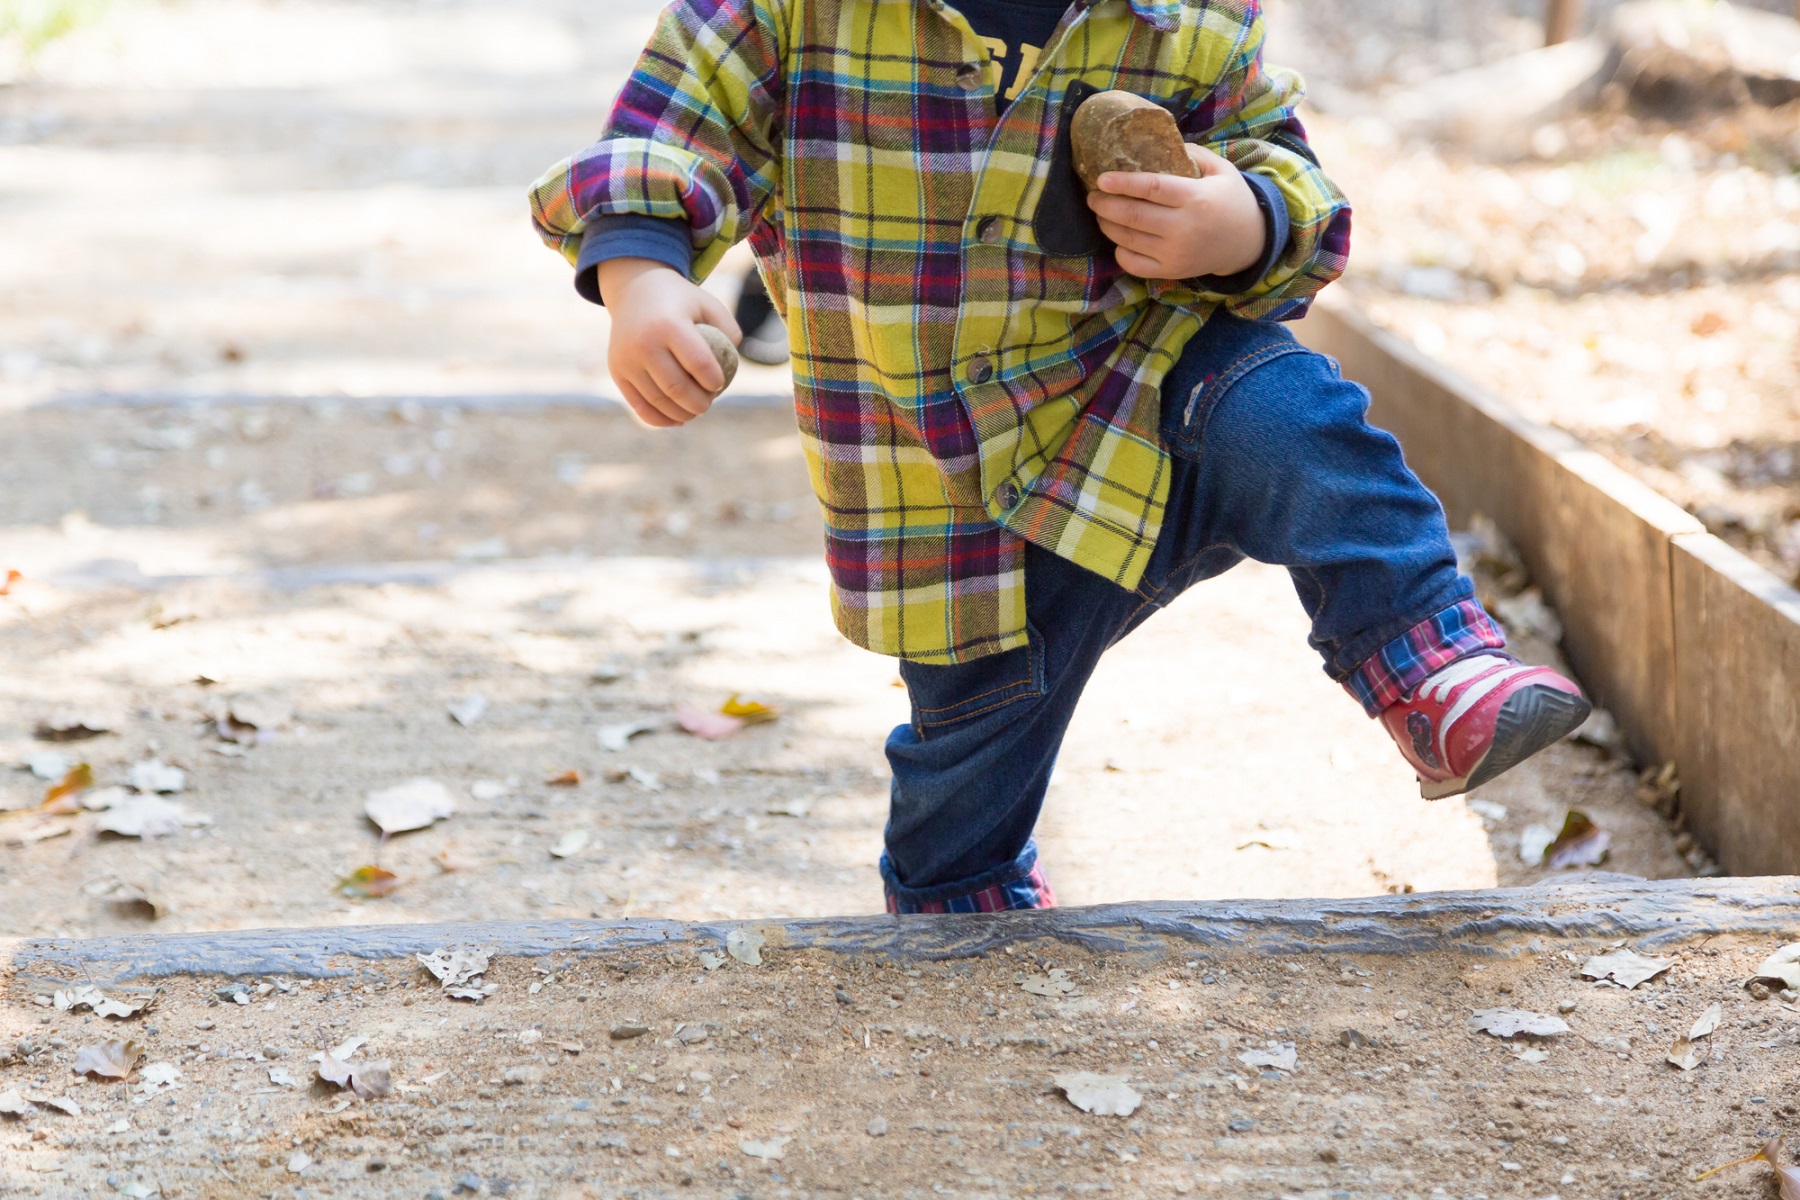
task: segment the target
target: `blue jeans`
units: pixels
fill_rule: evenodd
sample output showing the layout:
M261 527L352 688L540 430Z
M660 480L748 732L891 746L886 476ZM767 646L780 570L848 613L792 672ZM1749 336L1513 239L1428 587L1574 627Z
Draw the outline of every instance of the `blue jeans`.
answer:
M1406 465L1396 439L1366 422L1369 393L1340 377L1335 363L1302 347L1283 326L1220 316L1191 341L1164 384L1161 435L1174 460L1167 518L1141 585L1130 591L1035 546L1026 547L1026 582L1029 646L958 666L899 665L913 708L913 721L894 730L885 747L892 770L891 806L881 871L895 911L970 911L969 897L993 896L1030 877L1037 857L1031 840L1058 751L1082 690L1103 653L1184 590L1247 559L1288 567L1328 673L1342 683L1385 647L1445 610L1472 601L1473 584L1459 575L1442 506ZM1030 906L1031 886L1022 886L1016 907Z

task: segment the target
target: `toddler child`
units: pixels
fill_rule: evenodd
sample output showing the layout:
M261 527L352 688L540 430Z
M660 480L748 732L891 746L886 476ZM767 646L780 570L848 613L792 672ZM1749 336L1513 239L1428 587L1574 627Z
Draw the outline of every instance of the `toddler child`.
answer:
M1055 902L1031 840L1057 751L1085 682L1104 651L1186 588L1248 558L1289 568L1328 672L1389 730L1431 799L1473 789L1576 728L1589 707L1568 679L1517 663L1457 568L1441 506L1405 465L1397 442L1365 421L1369 395L1283 329L1346 264L1351 211L1317 164L1297 117L1299 81L1264 65L1258 0L759 0L676 0L666 9L599 142L549 172L531 195L538 231L575 266L577 291L612 311L609 367L631 408L650 426L675 427L704 414L723 379L695 324L742 336L726 307L698 287L733 243L747 239L790 335L798 427L824 518L836 624L857 645L900 658L913 718L888 738L893 793L881 868L891 912L961 912L1047 906ZM1070 164L1069 121L1084 98L1110 88L1138 93L1172 112L1201 177L1113 173L1086 195Z

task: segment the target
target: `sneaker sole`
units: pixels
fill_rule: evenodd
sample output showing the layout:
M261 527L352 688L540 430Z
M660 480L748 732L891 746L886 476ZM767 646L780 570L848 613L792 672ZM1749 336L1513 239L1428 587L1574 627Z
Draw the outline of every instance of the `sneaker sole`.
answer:
M1494 738L1486 754L1469 776L1434 784L1421 781L1421 794L1427 801L1448 798L1482 786L1578 729L1592 712L1592 705L1582 697L1544 684L1523 688L1508 697L1496 719Z

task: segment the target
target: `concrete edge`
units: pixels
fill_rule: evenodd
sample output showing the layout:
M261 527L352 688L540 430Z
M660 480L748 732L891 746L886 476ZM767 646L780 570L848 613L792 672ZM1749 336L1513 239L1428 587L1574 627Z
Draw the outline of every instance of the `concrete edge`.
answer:
M1380 421L1384 389L1396 391L1410 427L1396 430L1422 476L1450 484L1462 507L1492 515L1525 556L1553 602L1566 603L1564 648L1591 691L1615 713L1640 760L1676 764L1682 783L1682 801L1705 848L1733 871L1773 873L1800 869L1800 722L1793 702L1771 703L1770 697L1800 697L1800 592L1708 532L1696 518L1567 433L1530 420L1490 392L1374 324L1340 296L1320 305L1298 331L1309 344L1346 360L1346 372L1372 387ZM1733 613L1697 613L1679 599L1677 570L1703 573L1698 591L1732 598ZM1767 643L1750 654L1732 629L1755 625ZM1623 587L1604 571L1628 567L1644 575ZM1530 465L1511 472L1487 469L1494 462ZM1712 752L1727 743L1742 753Z
M695 923L666 920L422 924L238 931L71 940L35 938L0 941L0 962L18 988L75 980L115 985L180 975L327 978L354 975L365 966L452 947L487 948L498 958L532 959L561 954L605 958L627 968L636 956L720 950L733 930L752 930L765 936L764 954L777 963L784 952L804 950L898 962L930 962L983 957L1010 947L1057 947L1145 959L1238 952L1271 957L1324 953L1390 955L1445 952L1482 957L1544 951L1551 942L1630 940L1643 949L1667 948L1697 937L1726 934L1769 935L1783 942L1800 939L1800 879L1788 877L1654 881L1600 875L1526 888L1333 900L1158 902L979 916L905 917L888 916Z

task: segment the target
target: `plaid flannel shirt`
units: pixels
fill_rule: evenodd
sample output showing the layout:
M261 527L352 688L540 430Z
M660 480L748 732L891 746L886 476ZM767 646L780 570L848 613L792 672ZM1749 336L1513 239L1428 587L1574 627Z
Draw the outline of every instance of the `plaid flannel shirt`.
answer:
M733 243L748 238L791 335L797 417L812 482L824 510L837 627L859 646L923 663L958 663L1027 644L1023 541L1034 542L1129 589L1137 586L1163 523L1170 469L1159 435L1160 383L1182 348L1219 307L1248 318L1292 315L1346 265L1350 209L1310 155L1296 115L1300 81L1262 65L1263 24L1257 0L1074 0L1017 98L997 117L989 51L946 0L676 0L663 14L598 143L552 169L532 190L533 217L543 239L576 263L585 231L602 217L632 214L685 221L693 243L692 275L703 280ZM1289 242L1267 273L1234 294L1207 290L1212 281L1145 281L1120 271L1068 163L1067 124L1081 98L1113 87L1148 96L1172 110L1184 135L1276 185L1288 211Z

